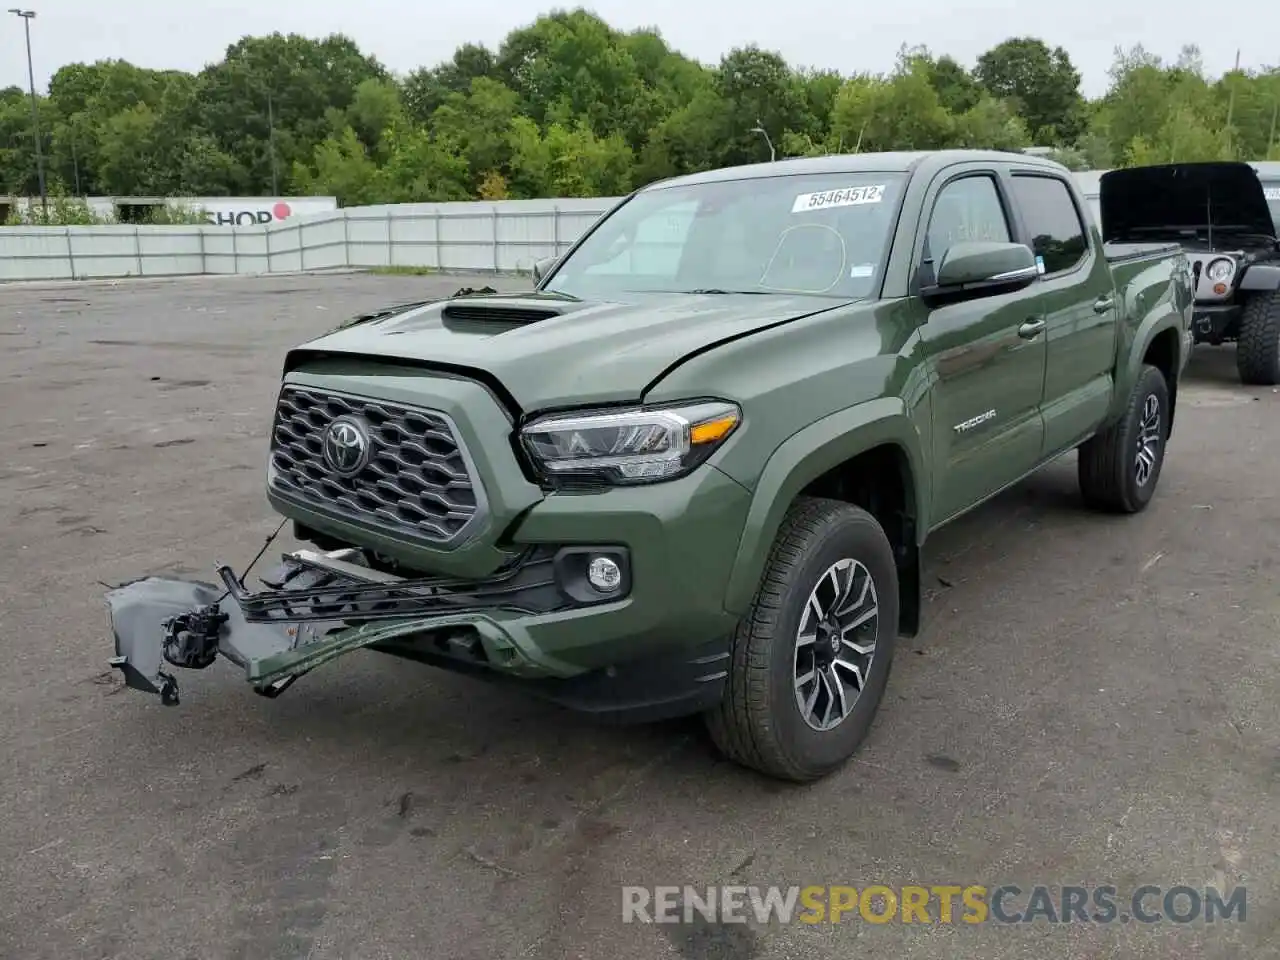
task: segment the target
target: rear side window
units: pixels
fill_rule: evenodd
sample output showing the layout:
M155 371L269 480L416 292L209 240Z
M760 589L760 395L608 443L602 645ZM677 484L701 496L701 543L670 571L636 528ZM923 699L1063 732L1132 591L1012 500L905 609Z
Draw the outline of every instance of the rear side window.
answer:
M1032 238L1034 253L1043 260L1045 274L1054 274L1069 270L1081 263L1088 253L1088 243L1085 228L1067 185L1057 178L1041 176L1015 175L1013 179L1013 190Z

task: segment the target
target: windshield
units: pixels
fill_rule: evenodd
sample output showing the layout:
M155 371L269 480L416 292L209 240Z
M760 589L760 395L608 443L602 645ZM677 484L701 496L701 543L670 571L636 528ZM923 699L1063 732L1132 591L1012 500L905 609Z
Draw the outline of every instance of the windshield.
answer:
M1263 184L1265 196L1271 213L1272 219L1276 227L1277 233L1280 233L1280 181L1264 181Z
M707 292L784 293L859 299L870 296L887 246L905 174L861 173L770 177L661 187L636 195L598 226L562 264L543 289L583 298L603 298L637 292Z

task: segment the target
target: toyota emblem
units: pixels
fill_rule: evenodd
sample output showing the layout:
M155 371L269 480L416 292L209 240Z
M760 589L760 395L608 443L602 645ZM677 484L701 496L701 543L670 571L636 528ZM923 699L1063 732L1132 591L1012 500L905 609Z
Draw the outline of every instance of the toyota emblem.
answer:
M367 430L362 423L352 417L339 417L332 421L326 429L323 442L323 456L326 463L335 473L345 477L353 476L365 467L369 461L371 444Z

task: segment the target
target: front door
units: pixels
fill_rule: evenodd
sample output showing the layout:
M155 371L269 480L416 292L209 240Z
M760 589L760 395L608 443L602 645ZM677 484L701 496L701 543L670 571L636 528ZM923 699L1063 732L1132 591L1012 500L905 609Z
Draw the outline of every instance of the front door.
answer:
M933 308L920 329L933 384L934 461L937 467L931 516L943 523L1031 471L1039 461L1045 433L1040 409L1046 371L1046 348L1037 296L1025 290L976 298ZM1004 182L991 170L958 173L936 186L920 259L937 264L951 243L968 240L1010 241L1014 235L1007 212Z

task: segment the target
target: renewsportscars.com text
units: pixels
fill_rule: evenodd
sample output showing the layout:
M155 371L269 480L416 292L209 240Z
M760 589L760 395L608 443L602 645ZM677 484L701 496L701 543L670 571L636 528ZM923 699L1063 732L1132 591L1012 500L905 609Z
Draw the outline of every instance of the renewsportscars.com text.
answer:
M627 923L691 923L697 920L724 923L834 924L846 922L922 924L1143 923L1244 922L1246 917L1246 888L1236 887L1225 896L1212 887L1142 885L1124 893L1113 886L976 885L837 886L687 886L622 887L622 920Z

